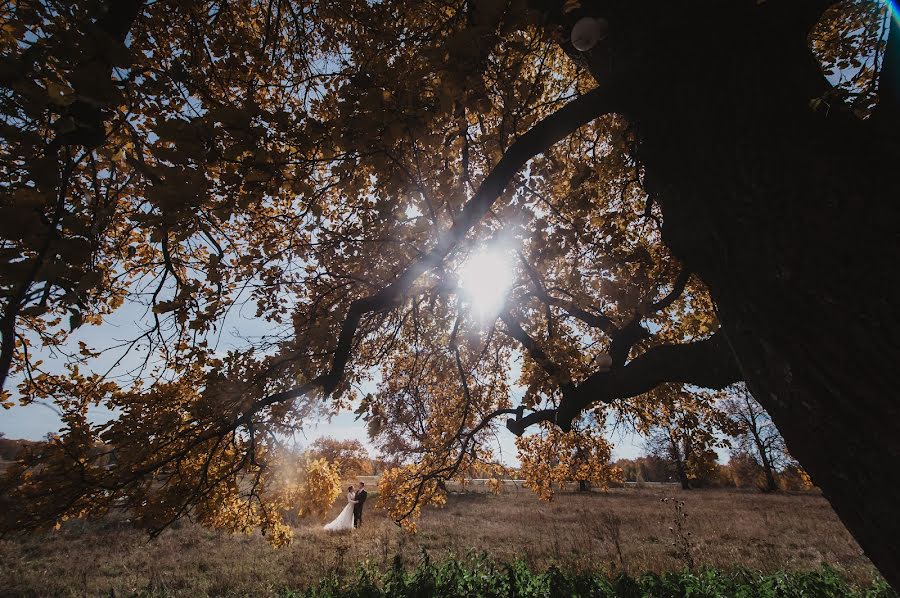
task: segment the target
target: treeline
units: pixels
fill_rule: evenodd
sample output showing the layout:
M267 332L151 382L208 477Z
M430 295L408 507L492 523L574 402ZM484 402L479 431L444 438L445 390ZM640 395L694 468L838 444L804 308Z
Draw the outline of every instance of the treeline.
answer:
M24 451L28 450L32 450L41 443L35 441L31 441L18 439L11 439L0 437L0 461L15 461L21 456Z
M749 454L732 451L728 463L713 462L693 473L689 479L689 488L739 488L756 489L765 491L770 490L765 469ZM672 461L658 456L650 455L631 459L619 459L612 464L622 471L622 480L626 482L643 483L680 483L677 467ZM775 474L777 490L796 491L809 490L813 487L806 472L796 465L790 463Z
M22 439L13 439L7 438L0 434L0 462L11 462L30 459L39 455L49 443L55 442L60 438L56 434L48 433L43 440L37 441ZM88 456L96 460L91 463L102 466L108 466L115 463L115 450L107 445L97 442L92 446Z
M680 465L670 453L650 454L633 459L621 459L610 464L621 473L619 479L625 482L681 482L679 471L684 471L687 478L687 488L704 488L725 487L770 490L769 477L762 459L751 452L751 446L733 437L729 463L718 463L716 451L704 451L701 458L684 448L676 454L685 460ZM305 451L311 457L324 459L338 465L342 479L360 476L378 475L395 464L388 460L371 456L366 448L358 440L340 440L324 437L313 442ZM773 455L768 456L777 490L798 491L811 489L812 485L806 473L785 453L777 458ZM465 478L519 478L523 474L516 468L480 463L463 472ZM590 485L583 485L583 489L588 489Z

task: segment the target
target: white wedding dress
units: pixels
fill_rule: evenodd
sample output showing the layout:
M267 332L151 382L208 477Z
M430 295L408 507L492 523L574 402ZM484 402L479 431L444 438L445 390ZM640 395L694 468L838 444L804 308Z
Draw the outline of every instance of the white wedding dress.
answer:
M324 526L325 531L348 531L353 529L354 518L353 513L354 507L358 501L354 500L355 493L351 492L348 492L347 497L348 503L337 517L332 521Z

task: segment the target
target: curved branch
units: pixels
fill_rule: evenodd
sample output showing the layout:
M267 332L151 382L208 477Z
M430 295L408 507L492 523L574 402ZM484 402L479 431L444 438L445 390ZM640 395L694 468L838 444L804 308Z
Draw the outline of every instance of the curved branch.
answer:
M521 435L527 427L545 421L555 422L564 431L570 430L572 423L584 410L597 403L610 403L616 400L625 399L645 393L664 383L684 383L712 389L722 389L742 379L741 373L721 330L708 339L681 345L665 345L653 347L623 367L591 375L572 391L564 395L558 408L537 411L524 417L518 410L516 420L508 420L507 428L516 435Z
M682 267L681 271L673 284L672 290L663 298L649 306L646 315L660 311L667 308L679 298L684 291L686 285L692 273L686 267Z
M674 303L683 293L691 274L687 268L683 267L673 284L671 291L664 297L648 306L646 310L637 312L627 324L613 333L609 351L614 367L622 366L626 362L634 344L642 340L650 337L650 333L640 324L646 316L665 309Z
M595 313L589 312L578 306L574 301L561 299L541 291L527 292L520 297L524 298L534 298L538 300L546 307L554 306L559 308L568 316L576 319L593 328L597 328L609 335L614 334L617 330L615 323L609 318L601 313Z
M556 423L565 430L569 429L573 420L586 408L592 404L600 402L609 403L615 400L633 397L649 391L663 383L684 383L712 389L721 389L742 379L740 370L723 333L719 331L708 339L680 345L661 345L650 349L621 368L614 368L607 372L599 372L590 376L568 397L564 397L557 411Z

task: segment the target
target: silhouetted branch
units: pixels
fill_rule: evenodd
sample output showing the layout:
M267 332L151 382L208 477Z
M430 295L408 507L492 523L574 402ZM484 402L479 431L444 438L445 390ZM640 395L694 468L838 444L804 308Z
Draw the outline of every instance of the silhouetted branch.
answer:
M718 332L709 339L680 345L665 345L653 347L623 367L593 374L569 392L564 394L558 408L536 411L524 417L522 408L516 411L516 419L507 420L507 428L516 435L521 435L527 427L546 421L555 423L565 431L571 430L572 422L585 410L596 403L607 403L640 395L664 383L685 383L707 388L721 389L743 379L722 332Z

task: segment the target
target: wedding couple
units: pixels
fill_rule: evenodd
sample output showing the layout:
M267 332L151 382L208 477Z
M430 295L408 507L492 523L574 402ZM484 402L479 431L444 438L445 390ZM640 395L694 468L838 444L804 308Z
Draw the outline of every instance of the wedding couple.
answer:
M360 526L361 524L363 506L367 496L364 482L360 482L358 490L354 491L354 487L349 485L347 495L348 503L337 517L332 521L324 526L325 531L348 531Z

